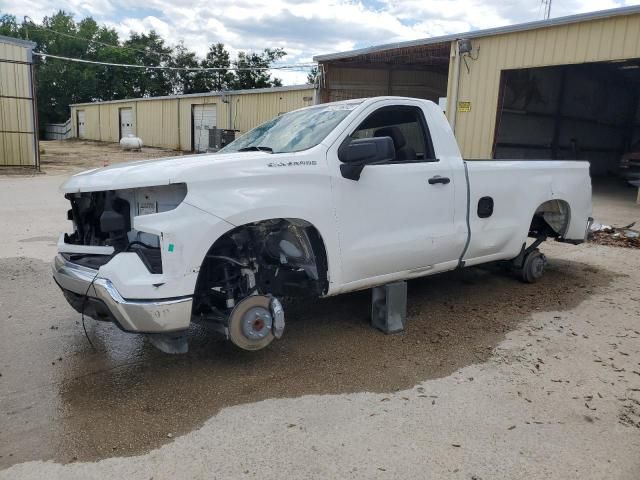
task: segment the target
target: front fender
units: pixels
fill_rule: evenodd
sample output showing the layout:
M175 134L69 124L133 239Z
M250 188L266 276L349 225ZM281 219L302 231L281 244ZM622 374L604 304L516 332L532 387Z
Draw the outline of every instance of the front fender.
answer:
M329 294L333 286L340 283L341 273L340 251L333 204L330 179L325 170L318 165L300 170L239 177L213 182L196 182L188 185L188 194L185 201L194 207L210 213L215 216L236 227L271 219L300 219L312 224L319 233L325 245L329 271ZM216 241L218 237L209 237L209 247ZM207 250L201 251L203 261Z
M140 279L134 284L128 282L126 277L116 276L115 285L125 298L167 298L179 296L193 295L200 267L205 256L212 243L235 226L230 223L184 201L176 209L166 212L134 217L134 229L159 236L163 268L163 275L154 275L145 282ZM108 267L109 263L102 268Z

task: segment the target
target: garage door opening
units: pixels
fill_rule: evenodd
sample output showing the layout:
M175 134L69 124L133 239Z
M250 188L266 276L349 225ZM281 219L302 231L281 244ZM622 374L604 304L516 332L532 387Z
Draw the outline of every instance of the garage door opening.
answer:
M444 42L431 44L391 49L327 59L319 57L320 81L320 101L327 102L387 95L413 97L427 99L438 103L439 98L446 97L451 42Z
M203 105L192 105L192 150L196 152L206 152L209 147L210 141L210 131L215 131L217 120L217 112L215 104Z
M494 158L585 160L590 161L592 177L618 173L622 157L635 149L640 149L640 111L639 107L640 83L640 59L627 61L606 62L550 67L509 70L502 71L493 154Z

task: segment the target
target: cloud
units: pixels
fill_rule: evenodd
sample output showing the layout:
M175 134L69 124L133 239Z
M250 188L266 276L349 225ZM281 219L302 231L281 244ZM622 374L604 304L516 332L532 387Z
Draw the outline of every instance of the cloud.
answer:
M542 18L541 3L536 0L313 0L241 0L213 4L207 0L183 0L179 3L171 0L148 0L141 6L122 0L3 0L2 12L14 14L20 19L28 14L36 21L61 9L72 13L79 19L89 15L114 28L124 39L132 32L147 32L154 29L172 45L182 41L199 55L203 56L212 42L223 42L234 56L238 51L259 51L267 47L281 47L287 51L286 63L308 62L315 55L347 50L379 44L415 39L538 20ZM639 3L640 0L565 0L553 4L552 13L554 17ZM305 82L306 72L273 72L287 84Z

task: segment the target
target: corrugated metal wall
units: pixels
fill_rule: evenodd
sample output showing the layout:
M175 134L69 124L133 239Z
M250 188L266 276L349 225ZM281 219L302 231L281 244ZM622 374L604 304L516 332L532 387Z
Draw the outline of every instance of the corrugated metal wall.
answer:
M473 39L474 53L480 46L480 52L477 60L467 59L469 72L463 62L460 67L458 102L471 102L470 112L455 112L455 106L451 104L455 86L453 81L454 63L458 60L452 56L449 72L448 99L448 116L456 115L456 136L465 158L487 158L491 156L494 136L501 70L510 69L640 58L640 15L628 15L519 32Z
M325 75L326 83L325 87L328 97L322 100L327 101L334 101L386 95L407 96L429 99L437 102L439 96L444 96L447 86L447 75L433 71L423 70L403 70L398 68L390 69L340 67L334 64L327 64Z
M25 42L14 43L14 41L5 37L0 37L0 166L38 166L38 159L37 128L34 113L34 103L31 79L31 47Z
M243 133L279 114L312 105L314 90L310 87L306 89L285 90L268 92L234 94L230 92L224 98L220 95L148 99L139 101L87 104L72 106L71 111L74 137L78 135L77 122L77 111L85 110L86 139L114 142L119 141L119 109L132 107L136 134L142 139L145 145L177 149L188 151L192 150L192 105L215 104L217 112L217 127L224 129L236 129Z

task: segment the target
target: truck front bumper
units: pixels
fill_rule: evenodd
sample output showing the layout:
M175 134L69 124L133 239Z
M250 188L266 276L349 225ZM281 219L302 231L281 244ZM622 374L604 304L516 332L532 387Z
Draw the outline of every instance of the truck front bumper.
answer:
M131 300L124 299L109 279L101 278L98 271L69 261L61 255L57 255L54 259L52 266L54 280L63 291L66 298L70 305L77 311L98 320L112 321L122 329L129 332L144 333L160 333L184 330L189 326L192 307L192 297L188 296L175 298L143 300L139 299Z

